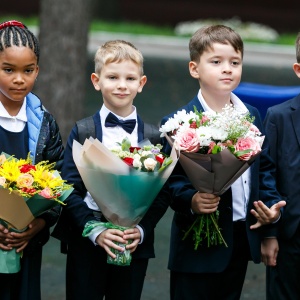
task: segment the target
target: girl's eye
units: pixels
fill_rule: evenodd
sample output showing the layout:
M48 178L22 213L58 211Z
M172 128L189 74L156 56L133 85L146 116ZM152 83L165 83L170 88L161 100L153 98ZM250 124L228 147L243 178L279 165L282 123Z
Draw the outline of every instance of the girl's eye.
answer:
M213 60L212 63L215 64L219 64L221 62L218 60Z
M231 63L235 66L239 65L241 63L238 61L234 61Z
M31 69L27 69L26 68L25 73L29 74L33 72L35 70Z
M10 68L6 68L3 70L7 73L11 73L12 71L12 69Z

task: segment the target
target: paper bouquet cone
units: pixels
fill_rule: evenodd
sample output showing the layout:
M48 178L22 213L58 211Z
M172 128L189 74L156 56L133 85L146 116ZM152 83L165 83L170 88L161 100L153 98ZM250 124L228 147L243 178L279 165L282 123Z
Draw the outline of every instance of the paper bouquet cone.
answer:
M89 192L105 217L110 222L116 225L127 227L132 227L138 224L147 211L173 170L177 162L178 158L175 149L172 153L173 162L162 172L141 172L134 169L129 166L104 146L98 139L85 140L84 146L76 141L73 142L73 158L84 183Z
M182 151L180 154L179 161L188 177L195 189L201 192L210 193L218 195L222 195L251 165L260 153L253 156L247 161L243 161L234 156L228 149L226 149L216 154L205 154L186 152ZM173 142L171 138L166 135L166 138L170 145L173 146Z

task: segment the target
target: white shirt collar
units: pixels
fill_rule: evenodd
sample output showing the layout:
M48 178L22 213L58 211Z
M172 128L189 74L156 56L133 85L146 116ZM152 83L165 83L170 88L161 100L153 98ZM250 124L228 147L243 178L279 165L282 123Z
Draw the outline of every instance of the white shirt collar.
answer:
M16 116L11 116L7 111L3 105L1 101L0 102L0 117L11 119L15 118L16 119L25 122L27 122L26 107L26 98L24 98L24 100L20 110Z
M103 104L101 108L99 114L100 112L101 124L103 121L104 123L107 116L111 111ZM115 115L120 119L122 120L133 119L137 120L137 113L136 108L137 107L133 106L133 112L129 115L125 117L123 117L119 116L112 112Z
M235 108L241 112L243 114L247 113L248 111L247 107L244 104L235 94L231 93L231 95L230 97L233 104ZM201 90L201 88L198 93L198 98L205 112L206 111L213 112L213 111L207 104L205 100L202 95Z

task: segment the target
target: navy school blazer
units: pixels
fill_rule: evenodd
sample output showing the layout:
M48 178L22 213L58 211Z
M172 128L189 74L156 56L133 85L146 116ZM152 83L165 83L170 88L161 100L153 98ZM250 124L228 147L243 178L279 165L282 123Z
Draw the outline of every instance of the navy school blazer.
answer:
M196 216L191 213L191 200L193 195L197 192L193 187L187 177L180 164L178 163L169 179L169 185L171 196L171 208L175 211L172 223L169 261L168 266L170 270L181 272L200 273L209 273L222 272L228 264L232 253L233 245L232 197L231 196L231 188L221 196L219 208L220 214L219 221L219 225L224 238L228 246L227 249L224 245L207 247L203 245L196 250L193 249L194 243L191 236L183 241L182 238L185 232L194 221ZM257 222L250 212L253 207L253 202L257 200L262 200L269 207L282 199L276 188L274 173L275 171L274 164L268 154L268 142L266 137L265 139L261 155L255 160L251 166L251 187L246 219L247 233L252 260L256 263L261 262L261 254L260 250L261 240L264 236L272 236L276 235L277 229L277 225L268 225L256 230L250 230L249 226ZM264 135L264 130L258 110L250 105L245 104L251 115L255 117L254 123ZM194 111L194 105L199 112L203 109L196 95L189 103L177 110ZM168 119L174 115L175 112L163 118L161 124L164 124Z

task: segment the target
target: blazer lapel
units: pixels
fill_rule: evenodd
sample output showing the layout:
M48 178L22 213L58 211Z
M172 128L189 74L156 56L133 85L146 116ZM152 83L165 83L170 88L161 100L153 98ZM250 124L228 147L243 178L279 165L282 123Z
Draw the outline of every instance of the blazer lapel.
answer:
M292 122L295 130L296 136L299 144L300 146L300 95L296 96L298 97L293 98L293 100L291 104L292 114L291 112Z
M144 138L144 124L142 120L139 116L140 115L137 115L138 135L138 142L141 142Z
M100 141L102 142L102 134L103 136L102 131L101 120L100 116L99 111L93 115L93 118L95 125L96 138Z
M185 109L188 111L186 112L193 111L194 111L194 106L196 107L198 111L202 110L203 112L203 107L202 107L198 98L197 95L187 104L187 105Z

